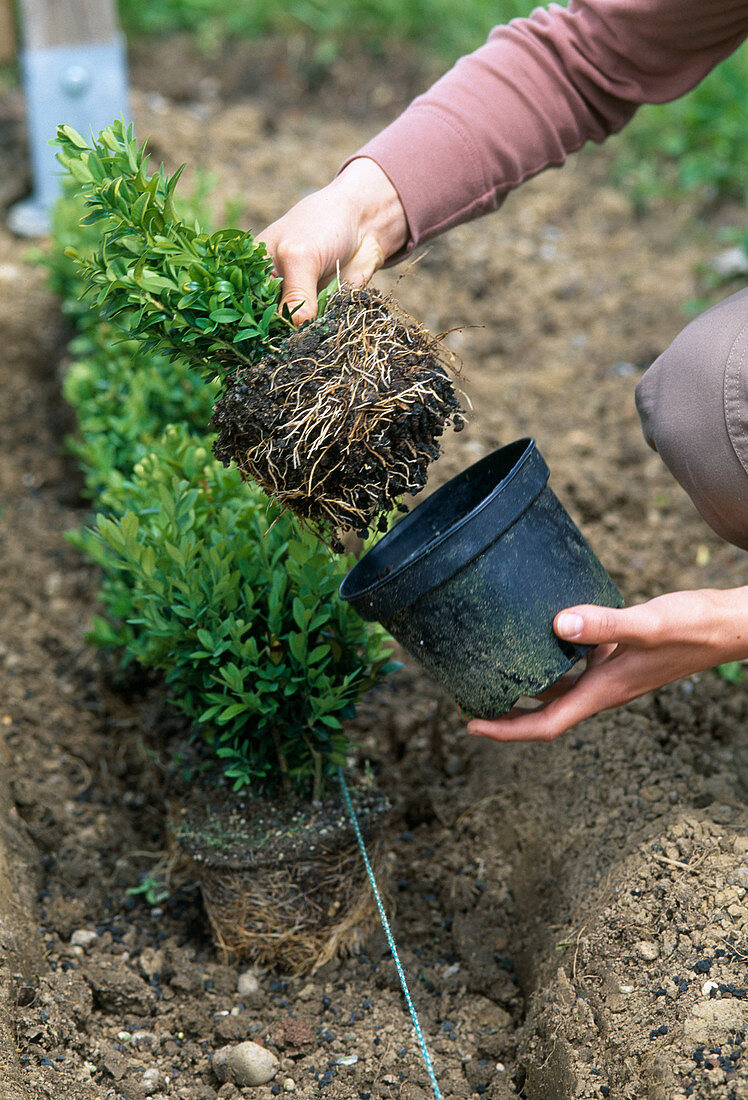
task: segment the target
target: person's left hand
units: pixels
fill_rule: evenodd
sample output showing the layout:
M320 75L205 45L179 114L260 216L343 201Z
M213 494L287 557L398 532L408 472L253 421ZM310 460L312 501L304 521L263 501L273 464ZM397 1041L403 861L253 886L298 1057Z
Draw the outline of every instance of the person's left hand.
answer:
M467 725L470 733L502 741L543 741L552 740L580 721L603 710L620 706L658 687L707 668L748 657L748 587L729 590L698 590L668 594L622 610L590 605L572 607L560 612L553 621L557 636L577 643L597 646L588 657L584 672L573 670L540 696L541 705L533 709L514 708L495 720L473 719Z

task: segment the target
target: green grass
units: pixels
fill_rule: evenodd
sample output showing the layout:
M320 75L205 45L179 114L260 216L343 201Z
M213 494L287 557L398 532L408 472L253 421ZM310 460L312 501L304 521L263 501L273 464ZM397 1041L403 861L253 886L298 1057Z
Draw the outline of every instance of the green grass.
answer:
M493 25L527 14L537 5L530 0L431 0L330 0L288 0L280 4L271 0L226 4L225 0L120 0L119 9L125 30L130 36L159 35L181 30L191 32L207 47L227 37L253 37L273 33L304 33L331 56L343 41L355 39L376 51L388 41L408 41L451 58L480 45Z
M691 194L707 209L726 199L748 202L748 130L746 126L746 105L748 93L748 43L720 65L693 91L681 99L665 105L643 107L616 141L615 179L633 197L639 209L645 209L653 199Z

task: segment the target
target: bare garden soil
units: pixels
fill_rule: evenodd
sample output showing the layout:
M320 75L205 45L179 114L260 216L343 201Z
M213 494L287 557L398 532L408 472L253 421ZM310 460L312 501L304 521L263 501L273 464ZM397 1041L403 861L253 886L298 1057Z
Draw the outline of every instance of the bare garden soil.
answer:
M0 1094L1 1100L138 1100L145 1096L203 1100L278 1096L424 1100L431 1092L384 937L376 931L359 953L301 977L258 969L254 986L216 953L195 884L175 876L169 898L153 904L126 891L168 866L169 736L180 728L153 685L138 681L118 690L83 637L95 606L96 573L63 538L87 517L79 476L63 445L72 423L59 393L68 332L27 244L0 230L0 556L0 730L7 745L0 758ZM356 738L393 806L387 841L396 934L445 1098L719 1098L748 1098L748 746L746 689L708 672L594 719L549 745L501 746L468 738L453 705L408 661L359 711ZM528 185L497 216L447 235L410 272L390 271L376 281L435 334L464 326L447 340L461 358L473 414L432 472L432 487L498 445L530 433L551 467L551 484L579 523L630 603L675 588L745 584L745 556L713 536L641 438L632 402L635 380L684 323L683 303L701 291L701 268L715 252L714 228L696 224L691 206L662 205L640 220L609 182L609 153L594 151ZM409 57L340 59L324 79L293 44L262 54L238 47L217 61L196 60L185 42L133 56L134 112L139 135L152 134L155 157L172 169L183 160L217 171L216 204L240 201L243 223L259 228L333 173L339 163L428 79ZM212 1052L249 1037L274 1049L282 1066L272 1084L243 1091L215 1079ZM0 196L6 205L24 191L20 97L7 91L0 102L5 146L0 158Z

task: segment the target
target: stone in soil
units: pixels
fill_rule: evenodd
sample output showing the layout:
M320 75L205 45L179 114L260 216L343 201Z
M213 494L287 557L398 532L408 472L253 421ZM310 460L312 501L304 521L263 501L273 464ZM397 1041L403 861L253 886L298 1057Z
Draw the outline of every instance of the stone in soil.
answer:
M232 1083L241 1087L264 1085L271 1081L278 1071L280 1064L273 1052L251 1041L247 1041L234 1046L224 1046L214 1053L212 1060L213 1069L220 1081Z

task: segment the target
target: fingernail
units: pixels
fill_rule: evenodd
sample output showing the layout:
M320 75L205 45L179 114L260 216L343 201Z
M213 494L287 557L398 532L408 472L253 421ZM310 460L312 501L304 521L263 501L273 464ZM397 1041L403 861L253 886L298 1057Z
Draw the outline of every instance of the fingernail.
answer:
M581 633L584 625L584 620L579 614L573 613L563 613L558 616L556 626L556 630L558 634L566 638L573 638Z

